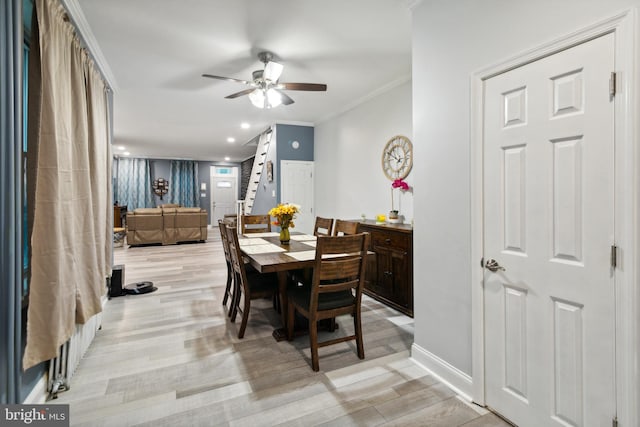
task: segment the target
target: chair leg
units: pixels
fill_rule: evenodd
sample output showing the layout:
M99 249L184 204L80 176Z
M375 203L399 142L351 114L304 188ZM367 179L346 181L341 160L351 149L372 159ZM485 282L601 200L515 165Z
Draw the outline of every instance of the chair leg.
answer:
M250 298L246 294L244 300L244 305L242 315L242 319L240 328L238 334L238 338L243 339L247 324L250 308Z
M234 276L233 286L232 303L229 309L229 315L231 322L235 322L239 305L240 304L241 292L240 286L238 286L237 282Z
M312 362L312 369L315 371L319 371L319 366L318 343L317 320L308 319L309 323L309 335L311 352Z
M222 304L225 305L232 295L231 284L232 286L232 273L230 265L227 262L227 270L228 272L226 286Z
M356 339L358 357L361 359L365 358L364 350L362 329L361 322L361 314L360 307L356 307L356 309L353 317L354 321L354 327Z

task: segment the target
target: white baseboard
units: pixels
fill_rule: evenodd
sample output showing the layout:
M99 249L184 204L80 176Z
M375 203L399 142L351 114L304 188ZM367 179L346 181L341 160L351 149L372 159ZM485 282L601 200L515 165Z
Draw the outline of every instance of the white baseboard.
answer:
M460 396L465 399L471 402L473 393L472 388L473 382L472 377L451 365L447 362L414 343L411 349L411 358L419 365L440 381L450 388Z
M48 375L45 371L34 387L25 399L23 404L45 404L48 396L47 389L46 391Z

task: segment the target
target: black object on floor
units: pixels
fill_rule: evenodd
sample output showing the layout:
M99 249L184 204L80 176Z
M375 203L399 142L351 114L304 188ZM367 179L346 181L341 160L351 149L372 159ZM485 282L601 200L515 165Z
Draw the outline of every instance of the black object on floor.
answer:
M144 281L128 285L123 290L129 295L137 295L144 294L156 291L157 287L153 286L153 282L148 281Z
M112 274L109 280L108 285L108 298L116 297L126 295L126 291L124 290L122 286L124 282L125 270L125 265L115 265L112 270Z

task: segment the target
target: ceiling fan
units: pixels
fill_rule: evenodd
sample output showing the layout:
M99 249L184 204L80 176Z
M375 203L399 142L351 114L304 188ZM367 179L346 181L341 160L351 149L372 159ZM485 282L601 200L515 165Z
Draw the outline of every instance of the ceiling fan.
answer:
M269 52L262 52L258 54L259 60L264 63L264 70L257 70L252 73L252 81L243 80L227 77L205 74L201 75L204 77L235 82L242 83L251 87L224 97L230 100L247 94L253 105L259 108L274 108L281 104L290 105L295 101L281 90L318 91L327 91L327 84L305 83L290 83L278 82L284 67L282 64L273 61L273 54Z

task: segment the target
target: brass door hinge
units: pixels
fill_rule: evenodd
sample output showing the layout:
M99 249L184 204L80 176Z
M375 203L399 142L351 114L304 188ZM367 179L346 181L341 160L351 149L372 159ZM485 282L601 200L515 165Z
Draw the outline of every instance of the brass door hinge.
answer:
M617 92L617 76L616 72L611 72L609 84L609 94L611 98L615 97L615 96Z

